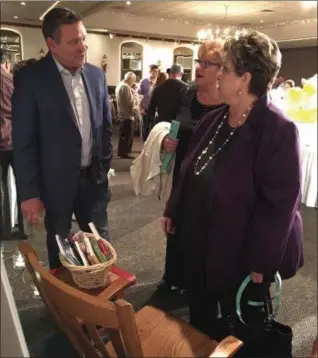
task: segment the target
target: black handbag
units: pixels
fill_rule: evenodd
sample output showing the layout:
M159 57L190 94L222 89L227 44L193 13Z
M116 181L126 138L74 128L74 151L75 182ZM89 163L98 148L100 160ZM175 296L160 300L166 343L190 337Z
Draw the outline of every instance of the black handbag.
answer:
M292 357L292 343L293 335L291 327L281 324L275 320L280 304L281 288L282 282L278 272L275 276L275 292L272 298L270 294L270 283L258 284L254 284L251 279L250 275L244 280L236 294L236 312L231 312L227 311L224 316L222 309L222 303L221 306L222 317L220 318L224 336L228 335L232 335L243 341L244 345L242 348L234 357Z

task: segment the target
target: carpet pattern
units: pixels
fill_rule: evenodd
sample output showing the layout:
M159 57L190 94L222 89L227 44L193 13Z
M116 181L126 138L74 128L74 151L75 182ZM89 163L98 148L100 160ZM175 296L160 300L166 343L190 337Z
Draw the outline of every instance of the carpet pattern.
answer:
M133 304L136 310L147 304L152 304L187 320L188 311L185 299L176 293L160 293L155 289L162 276L163 271L165 248L165 238L161 231L159 218L162 212L163 205L154 197L135 197L130 180L128 170L130 163L129 161L115 159L113 165L118 171L116 177L112 179L112 200L109 206L108 214L112 242L119 256L118 265L124 269L135 273L137 277L137 284L127 291L126 299ZM294 279L284 282L283 289L282 303L279 320L292 326L294 330L294 357L308 357L313 340L317 333L317 210L304 207L302 211L304 223L305 266ZM14 269L12 257L15 251L16 242L6 242L4 246L4 257L23 328L29 348L32 357L52 357L68 358L77 357L75 351L47 313L40 298L34 297L30 285L30 279L18 269ZM47 261L45 239L41 234L30 239L30 243L34 246L45 265Z

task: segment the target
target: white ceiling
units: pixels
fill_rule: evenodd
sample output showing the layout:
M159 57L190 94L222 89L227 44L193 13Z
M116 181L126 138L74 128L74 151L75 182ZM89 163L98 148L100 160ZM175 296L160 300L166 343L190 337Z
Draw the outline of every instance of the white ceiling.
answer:
M311 1L312 6L304 5L302 1L131 1L131 5L127 6L126 1L105 1L103 9L112 12L123 12L139 16L151 17L166 20L178 20L199 25L207 25L211 23L238 25L247 24L255 25L264 24L275 24L276 22L300 20L317 17L317 1Z
M17 1L1 1L1 22L6 22L24 24L35 25L39 25L42 23L39 19L42 14L52 6L56 2L52 1L27 1L23 2ZM70 8L74 10L81 15L85 16L95 10L96 6L100 5L100 1L62 1L57 5L60 6ZM23 3L26 5L21 5Z
M68 7L74 10L83 16L87 27L92 30L102 30L107 28L109 32L127 34L135 36L139 35L189 40L195 39L198 31L209 26L215 29L219 25L223 28L230 26L258 28L281 43L279 45L286 47L317 46L317 1L311 0L312 6L304 6L303 1L160 1L131 1L129 6L126 1L60 1L57 6ZM41 26L39 18L54 2L50 1L25 1L25 5L21 5L21 1L1 1L1 22Z
M147 17L163 21L171 20L198 25L219 24L221 25L228 24L237 26L250 24L252 26L266 26L280 22L291 22L297 20L302 20L312 18L317 18L317 1L311 0L312 6L304 6L304 1L130 1L131 5L128 6L126 1L60 1L58 6L68 7L73 9L84 16L103 11L114 13L125 13L126 15ZM21 5L21 1L1 1L1 21L31 24L41 24L39 18L55 1L25 1L25 6ZM105 23L100 22L95 24L96 28L101 28L105 27Z

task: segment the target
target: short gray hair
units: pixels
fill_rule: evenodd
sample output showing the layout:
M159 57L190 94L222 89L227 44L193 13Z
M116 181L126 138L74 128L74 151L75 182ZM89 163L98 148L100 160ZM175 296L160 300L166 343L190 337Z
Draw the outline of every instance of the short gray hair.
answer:
M134 78L136 79L136 74L134 72L130 71L128 72L124 75L124 81L128 81L129 79Z
M251 75L251 80L249 88L249 92L259 97L265 95L270 89L280 69L281 65L282 55L276 42L263 33L256 31L252 31L246 34L241 34L240 36L228 39L224 45L224 49L229 55L234 67L235 73L239 76L241 76L248 71Z
M170 74L174 74L183 73L184 71L183 72L183 68L182 66L178 64L175 64L171 66L170 70Z

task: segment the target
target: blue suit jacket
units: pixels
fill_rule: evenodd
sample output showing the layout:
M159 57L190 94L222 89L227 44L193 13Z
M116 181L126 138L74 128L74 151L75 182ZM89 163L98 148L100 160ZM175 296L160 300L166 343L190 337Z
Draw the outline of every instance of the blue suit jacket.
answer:
M19 195L22 201L33 198L41 198L47 209L57 212L64 210L68 212L72 211L73 201L75 197L81 164L81 137L73 110L61 76L52 56L49 54L34 65L20 70L14 78L15 89L12 98L12 131L15 162ZM89 64L85 64L82 73L82 77L89 101L93 140L92 157L92 180L107 185L107 176L112 156L112 146L111 142L112 130L107 87L105 76L101 69Z

